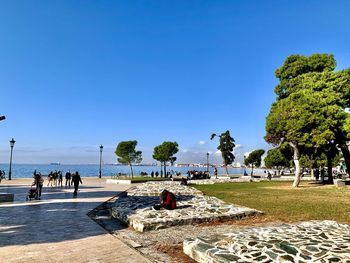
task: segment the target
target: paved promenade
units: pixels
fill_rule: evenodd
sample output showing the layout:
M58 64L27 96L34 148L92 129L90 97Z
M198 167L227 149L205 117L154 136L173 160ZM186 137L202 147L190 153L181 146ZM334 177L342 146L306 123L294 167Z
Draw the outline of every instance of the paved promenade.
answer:
M15 201L11 203L0 203L0 262L139 262L150 262L137 252L109 234L86 215L91 210L120 192L126 190L129 186L105 184L105 179L92 179L83 178L83 183L80 187L77 198L73 198L73 189L57 188L46 187L47 181L45 181L41 200L24 201L30 187L31 179L17 179L10 181L3 181L0 185L0 192L9 192L15 194Z

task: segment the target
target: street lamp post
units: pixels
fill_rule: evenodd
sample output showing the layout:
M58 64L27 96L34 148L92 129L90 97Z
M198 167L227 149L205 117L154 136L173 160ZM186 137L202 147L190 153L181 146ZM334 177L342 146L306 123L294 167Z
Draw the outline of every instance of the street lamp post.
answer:
M99 148L100 148L100 163L99 174L99 178L100 178L103 176L101 175L102 173L101 167L102 163L102 159L103 145L101 144Z
M209 172L209 152L206 153L207 157L207 172Z
M13 137L12 140L10 142L11 151L10 156L9 172L9 175L8 180L11 180L12 168L12 156L14 145L16 141L15 141Z

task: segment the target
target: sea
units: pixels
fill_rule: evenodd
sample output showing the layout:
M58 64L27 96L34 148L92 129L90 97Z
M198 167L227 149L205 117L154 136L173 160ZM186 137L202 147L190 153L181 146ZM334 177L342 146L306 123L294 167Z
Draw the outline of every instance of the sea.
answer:
M47 175L51 171L62 171L64 175L68 171L73 172L78 171L81 176L86 177L97 177L99 174L99 165L93 164L12 164L12 178L31 178L35 170L43 175ZM123 165L104 164L101 169L103 177L108 177L110 178L120 173L121 174L130 175L130 170L129 166ZM141 172L149 174L153 171L154 172L158 171L160 174L161 168L160 166L146 166L138 165L133 167L134 176L140 176ZM167 166L167 171L172 171L186 175L189 170L205 171L208 169L205 167L181 167ZM243 175L246 168L228 168L229 174L234 174ZM0 170L4 170L6 173L6 178L8 177L9 165L7 164L0 164ZM218 168L218 174L226 174L225 168ZM260 169L254 169L254 174L262 174L264 171ZM212 175L214 172L214 168L210 167L209 171ZM246 169L247 173L250 174L250 169Z

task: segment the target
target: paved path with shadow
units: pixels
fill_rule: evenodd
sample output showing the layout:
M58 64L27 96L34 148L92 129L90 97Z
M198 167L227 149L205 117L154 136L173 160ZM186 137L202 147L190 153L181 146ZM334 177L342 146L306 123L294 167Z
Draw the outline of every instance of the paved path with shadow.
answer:
M20 179L9 181L3 181L0 185L0 192L9 192L15 194L15 201L11 203L0 203L0 262L139 262L150 262L136 251L109 234L86 215L91 210L120 192L125 190L129 187L124 185L105 184L105 179L90 179L85 178L79 190L78 197L73 199L73 189L43 187L42 200L25 201L31 179Z

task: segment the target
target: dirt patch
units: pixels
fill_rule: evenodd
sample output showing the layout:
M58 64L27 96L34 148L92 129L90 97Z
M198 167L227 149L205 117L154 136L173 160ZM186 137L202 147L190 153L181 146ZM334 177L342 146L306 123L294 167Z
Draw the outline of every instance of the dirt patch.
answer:
M164 244L166 245L159 245L157 248L157 250L161 253L167 254L169 256L174 260L172 262L192 263L193 263L197 262L195 261L185 254L183 252L182 244L180 245L170 245Z

